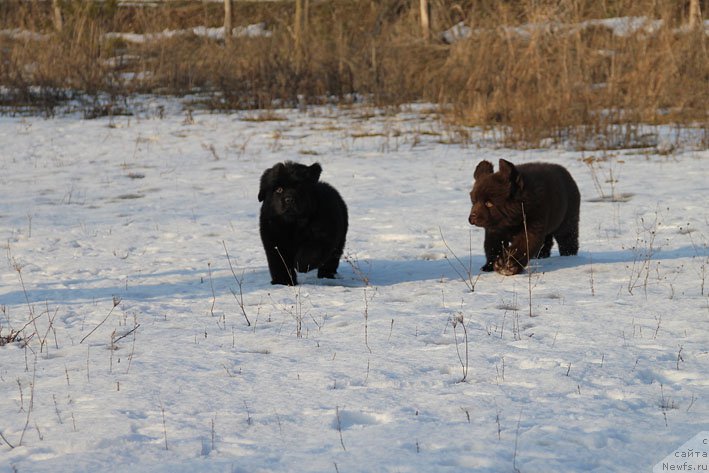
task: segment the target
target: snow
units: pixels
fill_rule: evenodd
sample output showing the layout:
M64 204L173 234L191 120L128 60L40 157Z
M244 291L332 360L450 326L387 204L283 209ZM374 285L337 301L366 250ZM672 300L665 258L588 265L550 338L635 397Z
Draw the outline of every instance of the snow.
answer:
M709 288L705 283L709 264L708 151L697 145L689 128L671 155L658 155L654 148L585 153L561 147L523 151L500 148L489 135L471 129L468 143L421 104L396 113L367 108L209 114L168 105L157 114L84 120L76 117L0 117L0 237L4 256L0 269L0 337L23 328L24 340L0 348L0 472L113 471L150 472L353 472L646 471L709 426ZM520 162L543 160L567 166L582 192L580 255L535 261L528 273L512 277L481 273L483 232L467 223L472 172L480 159ZM263 169L284 160L323 164L322 179L337 187L349 206L350 224L345 256L336 281L323 281L308 273L296 288L272 286L258 232L258 182ZM674 142L675 128L656 128L658 143ZM239 309L239 282L249 323Z
M641 16L642 17L623 17L588 20L580 23L580 28L585 29L589 27L593 27L602 26L612 31L615 36L624 37L630 36L639 31L649 34L655 34L662 26L663 20L653 20L649 18Z
M144 43L163 39L167 39L190 34L215 40L224 39L224 27L209 27L200 26L192 28L177 30L165 30L161 32L145 34L118 32L110 32L105 35L110 39L122 39L128 42L137 43ZM240 26L232 29L232 37L270 37L271 33L266 27L266 23L258 23L245 26Z
M544 31L563 32L574 34L593 27L603 27L617 37L628 37L639 32L648 35L654 35L661 29L664 23L662 19L652 19L644 16L636 17L630 16L588 20L571 24L556 22L528 23L518 27L503 26L503 32L525 38L529 38L536 32ZM212 27L199 26L191 28L173 30L167 29L160 32L145 33L117 32L110 32L105 34L106 39L120 39L127 42L140 44L183 36L191 35L216 40L224 40L224 27ZM469 37L475 32L484 31L480 29L474 30L461 21L440 33L440 39L449 45ZM249 38L268 37L272 35L266 23L262 22L243 26L238 26L232 29L232 37L245 37ZM21 41L47 41L51 36L17 28L13 29L0 29L0 36L4 36ZM674 29L674 33L686 33L690 31L689 26L685 25ZM709 20L703 20L703 29L709 36Z
M24 30L20 28L15 28L11 29L0 29L0 36L4 36L10 38L20 41L45 41L49 39L49 35L45 34L42 34L27 30Z
M193 28L172 30L168 29L158 32L144 34L125 32L108 32L103 36L107 39L120 39L128 42L141 44L153 41L175 38L175 37L191 35L208 38L214 40L223 40L225 35L225 27L212 27L198 26ZM267 29L266 23L262 22L243 26L239 26L232 28L232 37L245 37L249 38L264 37L270 37L273 33ZM20 41L45 41L49 39L51 35L43 34L17 28L12 29L0 29L0 35Z
M534 33L547 32L574 34L592 28L603 27L617 37L628 37L638 33L649 35L654 35L662 28L664 21L660 19L653 19L643 16L627 16L588 20L577 23L548 22L528 23L521 26L502 26L502 31L523 38L530 38ZM441 39L448 44L452 44L469 37L475 32L484 30L474 30L461 21L441 33ZM688 24L673 30L676 34L690 32ZM705 34L709 34L709 20L704 20L703 25Z

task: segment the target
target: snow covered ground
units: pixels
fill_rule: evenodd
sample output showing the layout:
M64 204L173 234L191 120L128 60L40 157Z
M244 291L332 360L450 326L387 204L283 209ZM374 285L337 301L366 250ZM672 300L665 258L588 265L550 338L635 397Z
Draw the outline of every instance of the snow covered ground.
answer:
M662 156L651 149L585 153L562 148L521 151L498 148L490 136L473 131L468 142L421 107L391 114L371 109L252 112L218 115L167 108L167 113L89 120L0 117L0 337L22 329L21 339L0 348L0 472L433 472L648 471L676 448L709 427L709 152L692 144L691 133L676 147L672 129L659 129L658 148L675 150ZM511 277L480 273L483 232L467 223L473 169L480 159L520 162L543 160L568 166L583 194L579 256L535 261L529 273ZM272 286L258 233L258 182L263 169L287 159L323 165L322 179L336 186L349 206L350 230L338 281L322 281L308 273L297 288Z
M503 27L505 32L527 38L531 37L534 32L549 31L564 32L568 34L576 34L590 28L604 28L615 36L622 37L630 36L639 32L650 35L657 33L663 25L663 21L642 16L643 17L616 17L588 20L578 23L571 24L556 22L528 23L520 27ZM471 36L474 30L461 21L441 33L441 39L450 44ZM688 25L673 29L676 34L689 31ZM709 20L704 20L703 26L705 34L709 34Z

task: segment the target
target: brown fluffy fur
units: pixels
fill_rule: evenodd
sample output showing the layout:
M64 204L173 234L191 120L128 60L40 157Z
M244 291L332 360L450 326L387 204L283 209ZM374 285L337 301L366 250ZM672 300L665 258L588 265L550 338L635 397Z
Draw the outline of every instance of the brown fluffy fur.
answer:
M503 275L512 275L521 272L527 265L530 257L548 258L555 238L562 256L577 255L580 196L578 188L572 177L564 167L548 163L530 163L517 166L500 158L499 169L496 173L490 161L480 161L474 173L475 182L470 194L472 205L469 220L471 224L485 229L484 249L487 263L481 268L484 272L494 270Z

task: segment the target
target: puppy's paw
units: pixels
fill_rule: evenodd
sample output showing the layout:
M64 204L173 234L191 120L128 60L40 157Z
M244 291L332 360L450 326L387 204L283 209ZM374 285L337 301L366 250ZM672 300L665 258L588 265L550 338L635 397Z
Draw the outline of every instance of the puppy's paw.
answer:
M482 272L491 272L495 269L494 266L494 262L492 261L487 261L485 265L480 268Z
M505 276L511 276L519 273L523 271L523 268L512 259L497 259L494 264L494 270L498 273Z
M288 279L285 280L281 279L275 279L271 281L272 286L273 285L279 285L294 286L298 284L297 280L290 281L292 280Z

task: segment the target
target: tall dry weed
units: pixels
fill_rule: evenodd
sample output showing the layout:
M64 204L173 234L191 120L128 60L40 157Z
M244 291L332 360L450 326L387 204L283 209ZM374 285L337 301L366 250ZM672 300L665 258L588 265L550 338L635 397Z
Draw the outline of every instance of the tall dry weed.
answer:
M688 3L669 0L523 0L515 3L486 0L433 0L433 40L422 40L416 2L400 0L311 2L300 46L296 48L293 2L234 3L235 26L263 22L271 35L253 38L239 37L227 43L189 33L188 29L198 26L216 27L224 24L220 3L195 1L169 2L149 8L119 6L115 0L102 2L64 1L64 31L54 32L49 2L8 1L0 3L0 28L32 32L30 36L0 35L0 103L7 105L39 105L51 110L64 99L80 96L120 98L136 92L179 95L198 94L208 107L219 109L260 108L365 99L381 105L426 101L442 105L457 123L496 128L510 145L534 146L549 139L608 147L632 144L639 124L677 123L698 125L707 132L709 65L705 30L687 30ZM157 33L182 28L183 34L137 43L110 36L108 32ZM442 41L439 33L462 20L470 35L450 45ZM625 29L599 20L617 17L645 17L646 24L633 19Z

